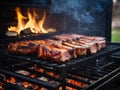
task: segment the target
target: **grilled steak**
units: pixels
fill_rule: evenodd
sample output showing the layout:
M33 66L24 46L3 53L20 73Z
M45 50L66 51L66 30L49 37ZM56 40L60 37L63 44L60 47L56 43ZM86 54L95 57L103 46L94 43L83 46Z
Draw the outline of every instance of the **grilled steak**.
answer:
M21 54L25 55L28 54L36 53L38 46L40 42L40 40L38 44L38 42L34 40L35 41L29 40L31 41L23 41L12 43L11 42L8 46L8 50L10 53Z
M106 47L106 42L105 38L101 37L93 36L87 36L75 34L63 34L59 35L56 35L51 38L53 39L39 40L33 40L23 41L12 43L11 42L8 46L8 50L10 53L21 54L23 55L35 53L38 55L38 58L43 58L47 60L51 60L57 62L63 62L68 61L72 58L75 58L79 56L91 54L97 53L97 51L101 50L101 49Z
M64 43L62 44L73 48L75 51L77 55L77 56L86 55L87 55L87 48L89 47L76 45L66 42L62 42Z
M68 50L66 49L57 48L53 45L51 45L41 44L40 46L39 44L38 51L38 58L43 58L49 60L47 59L57 62L63 62L67 61L71 59L71 56Z
M77 54L79 55L86 55L88 53L92 54L95 53L103 48L107 47L106 46L106 43L105 38L101 37L93 36L87 36L75 34L63 34L61 35L57 35L52 37L53 39L58 40L62 40L64 45L71 46L69 47L77 48ZM85 49L83 51L83 48L87 48ZM81 51L81 54L80 53Z
M62 41L52 40L48 39L50 40L44 40L45 45L46 44L50 44L59 49L65 49L69 51L70 55L74 58L78 57L77 56L77 55L74 48L73 48L69 46L63 45Z
M84 37L84 35L72 34L60 34L62 35L58 35L52 36L53 39L58 40L66 41L67 39L67 41L71 41L79 39L83 37Z

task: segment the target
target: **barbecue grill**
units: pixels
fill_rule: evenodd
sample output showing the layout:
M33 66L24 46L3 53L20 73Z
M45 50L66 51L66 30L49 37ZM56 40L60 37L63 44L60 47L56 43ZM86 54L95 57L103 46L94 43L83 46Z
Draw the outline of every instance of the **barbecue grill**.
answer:
M106 1L108 0L97 0L94 2L90 0L89 1L83 0L63 0L59 1L51 0L42 0L36 1L32 0L28 2L17 0L19 1L1 1L0 5L4 10L3 14L0 15L2 21L0 31L0 47L2 48L0 51L0 87L4 90L9 90L13 89L20 90L72 90L107 90L105 89L114 90L119 90L120 88L119 82L120 78L120 53L115 54L120 50L120 43L111 43L111 27L112 5L112 0ZM64 33L74 33L87 35L94 36L101 36L106 38L107 44L106 48L103 49L94 54L87 55L78 57L69 61L63 62L55 62L49 61L42 59L38 59L36 55L32 54L33 55L17 55L9 53L8 50L7 45L12 42L27 40L32 40L47 39L55 35ZM45 23L46 28L53 27L57 32L43 33L35 33L29 32L29 29L26 29L19 34L21 35L13 36L7 36L6 33L9 30L7 29L11 24L15 26L17 21L11 16L15 16L14 9L18 6L22 8L23 12L27 10L27 8L34 8L39 11L44 12L46 9L47 17ZM6 15L9 11L10 16ZM8 21L3 19L8 18ZM81 6L77 5L81 3ZM1 8L0 11L3 11Z

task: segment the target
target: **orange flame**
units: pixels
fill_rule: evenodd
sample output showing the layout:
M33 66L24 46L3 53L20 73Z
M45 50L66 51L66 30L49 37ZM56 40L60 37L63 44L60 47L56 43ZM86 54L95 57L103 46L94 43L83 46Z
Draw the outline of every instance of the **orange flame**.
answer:
M43 27L46 17L46 11L44 11L42 19L37 22L38 21L36 21L38 16L34 9L33 10L33 16L31 13L29 8L27 11L27 13L28 17L23 16L19 7L18 6L15 10L17 14L18 23L17 26L12 26L8 27L8 31L13 31L17 33L19 35L21 34L19 33L23 30L30 29L32 33L45 33L54 32L57 30L53 29L49 29L47 30L43 28L45 27ZM28 20L25 24L25 21L23 20L28 19Z
M18 6L15 10L17 14L18 23L17 27L13 26L11 26L7 29L10 31L14 31L18 33L19 35L22 29L23 31L24 29L24 27L25 25L23 20L26 19L28 19L22 15L21 12L20 8Z
M45 11L42 19L42 21L41 19L38 23L39 27L41 30L41 32L46 33L48 33L43 27L44 22L46 17L46 13Z

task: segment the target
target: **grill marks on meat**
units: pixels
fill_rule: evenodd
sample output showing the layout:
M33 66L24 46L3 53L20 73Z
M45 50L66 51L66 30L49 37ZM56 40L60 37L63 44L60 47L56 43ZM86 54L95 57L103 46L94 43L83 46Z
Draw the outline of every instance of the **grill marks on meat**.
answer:
M76 45L71 43L65 42L63 42L63 46L64 45L71 47L75 50L76 56L86 55L87 53L87 47L83 46Z
M63 62L68 61L72 58L77 58L79 56L91 54L97 53L97 51L101 50L101 49L106 47L106 43L105 38L101 37L91 36L87 36L75 34L62 34L60 35L56 35L51 38L53 39L41 40L35 40L23 41L12 43L9 44L8 47L9 52L13 53L26 55L27 54L37 53L38 57L38 58L42 58L48 60L58 62Z
M71 56L68 50L67 49L57 48L53 45L49 45L44 44L40 45L39 44L38 53L38 58L41 58L42 56L42 58L51 60L57 62L64 62L68 60L70 60Z
M106 42L105 38L101 37L93 36L87 36L75 34L62 34L64 35L59 35L53 36L53 39L58 40L62 40L64 45L70 46L71 47L75 49L77 49L77 55L80 55L78 56L82 55L91 54L95 53L103 48L107 47L106 46Z
M52 40L44 40L44 43L40 44L38 48L38 58L39 58L43 57L41 58L52 60L58 62L64 62L70 60L70 59L72 56L70 52L72 51L69 49L73 49L62 45L62 43L58 41Z
M47 45L43 45L46 46L48 46L49 43L49 45L53 46L50 48L53 49L55 48L59 50L66 50L68 53L68 57L70 53L70 56L75 58L76 56L75 50L71 47L63 45L61 41L52 40L48 39L50 40L46 40L45 39L44 44L48 44ZM64 55L65 54L61 55L64 56ZM38 53L39 53L39 52L38 51Z

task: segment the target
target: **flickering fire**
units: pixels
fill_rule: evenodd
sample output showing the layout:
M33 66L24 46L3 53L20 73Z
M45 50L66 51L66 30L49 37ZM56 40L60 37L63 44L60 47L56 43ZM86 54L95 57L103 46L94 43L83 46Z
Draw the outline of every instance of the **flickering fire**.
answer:
M29 7L27 10L27 16L23 16L21 12L21 10L18 6L15 10L17 15L17 19L18 21L17 26L12 26L8 27L8 31L16 32L19 36L20 34L20 32L27 29L31 29L29 30L33 33L43 33L56 32L56 30L54 29L50 29L52 28L46 29L44 28L44 24L46 17L46 11L42 12L43 14L42 19L41 20L37 20L38 16L38 15L33 8L33 15L32 12L31 13ZM26 23L25 20L28 20Z

